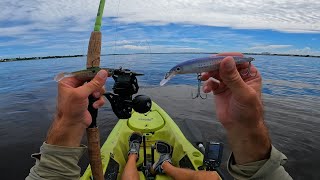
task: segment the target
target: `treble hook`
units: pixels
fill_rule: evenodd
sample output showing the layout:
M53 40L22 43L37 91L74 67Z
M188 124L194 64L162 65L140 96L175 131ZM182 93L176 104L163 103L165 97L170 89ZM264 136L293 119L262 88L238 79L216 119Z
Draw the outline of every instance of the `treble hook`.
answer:
M201 94L201 74L200 73L196 74L199 75L197 77L198 83L197 92L196 96L193 96L193 91L192 94L192 99L195 99L199 97L202 99L207 99L207 93L204 98Z
M254 77L258 74L256 73L253 74L255 75L252 74L251 69L251 65L252 65L250 60L249 65L245 73L241 73L242 76L247 76Z

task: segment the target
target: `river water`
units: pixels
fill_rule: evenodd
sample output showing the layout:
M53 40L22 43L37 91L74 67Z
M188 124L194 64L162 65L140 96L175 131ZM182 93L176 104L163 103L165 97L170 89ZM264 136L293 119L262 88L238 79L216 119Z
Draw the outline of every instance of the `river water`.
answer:
M320 58L264 56L256 56L254 64L260 71L263 77L263 97L265 108L265 118L274 146L287 155L289 160L285 167L294 179L320 179L320 174L318 170L320 159L320 77ZM0 154L2 179L23 179L28 173L34 162L30 157L31 153L38 152L39 147L46 137L46 132L52 120L55 109L55 98L57 94L57 83L52 80L54 76L63 71L68 72L83 69L86 59L82 58L72 58L24 61L0 63ZM141 89L140 94L148 95L168 112L191 142L202 141L219 141L225 143L224 162L226 161L230 152L226 139L224 130L215 117L213 98L211 94L206 100L191 100L191 92L196 89L196 75L183 75L174 77L165 87L159 87L158 85L165 72L177 63L192 58L207 56L203 54L175 54L149 55L132 55L102 56L101 66L108 67L120 67L129 68L135 71L144 73L146 75L138 78ZM117 121L110 109L110 105L108 104L100 110L98 119L102 133L101 140L105 140ZM85 156L79 164L83 167L87 166L87 159ZM108 80L107 87L111 87L114 81ZM225 163L221 167L225 168Z

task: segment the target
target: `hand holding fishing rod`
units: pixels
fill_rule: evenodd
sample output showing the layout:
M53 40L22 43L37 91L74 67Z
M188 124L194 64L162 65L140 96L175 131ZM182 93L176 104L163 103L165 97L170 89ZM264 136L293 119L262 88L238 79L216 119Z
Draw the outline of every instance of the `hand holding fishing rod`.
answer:
M101 95L105 93L105 89L103 87L106 81L108 74L106 71L102 70L89 83L83 84L87 81L80 80L74 77L65 78L59 82L58 87L57 110L55 119L48 133L46 142L49 144L62 146L75 147L79 147L82 138L87 127L91 124L92 120L91 116L87 108L89 103L88 98L91 94L98 100L94 102L93 107L97 109L105 103L105 99Z
M267 129L264 122L263 111L263 106L261 98L262 81L261 76L257 69L252 65L250 68L248 63L246 64L236 65L232 57L225 57L221 63L219 71L214 71L202 74L202 80L207 80L211 77L220 80L220 84L210 80L206 81L203 89L205 93L213 92L215 96L216 113L218 119L226 129L229 141L237 164L242 164L268 158L271 147L271 143L269 137ZM241 72L246 71L249 67L254 76L241 76ZM239 53L228 53L226 54L217 54L223 56L244 56Z
M97 126L96 119L98 114L98 110L93 107L95 99L93 96L89 96L89 100L88 109L92 118L92 122L87 129L87 136L88 144L89 160L91 168L93 179L100 180L104 179L101 159L100 148L100 135L99 130ZM105 0L100 0L99 8L98 11L95 23L94 30L91 34L88 47L87 57L87 61L86 65L88 71L93 68L99 68L100 64L101 47L102 35L100 31L102 22L103 10L104 10Z

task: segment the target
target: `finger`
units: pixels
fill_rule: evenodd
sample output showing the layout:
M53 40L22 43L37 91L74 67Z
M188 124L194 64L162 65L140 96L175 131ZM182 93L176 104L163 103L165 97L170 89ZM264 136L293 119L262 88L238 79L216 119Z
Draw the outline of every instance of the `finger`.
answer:
M246 63L238 64L236 65L237 69L245 69L249 67L249 62L244 62Z
M201 73L201 78L200 76L201 81L205 81L209 79L211 77L216 77L219 73L219 71L209 71L211 72L207 72Z
M93 97L98 98L99 98L104 94L106 93L106 90L104 85L99 91L95 91L93 94Z
M215 56L239 56L243 57L244 55L242 53L238 52L222 52L224 53L220 53Z
M249 79L256 78L258 74L260 75L257 69L253 66L250 67L250 74L249 71L248 67L249 68L248 66L247 68L238 70L242 78L242 79L246 80Z
M215 82L217 81L213 81L210 79L208 80L204 83L203 90L204 93L208 93L212 91L214 91L219 88L219 83Z
M106 100L105 101L104 97L100 97L98 100L93 103L93 106L96 110L97 109L101 107L105 104Z
M78 78L73 77L69 77L67 78L63 78L60 82L59 80L59 85L66 85L64 86L75 88L80 86L83 85L84 82L77 79Z
M97 74L91 81L84 85L79 87L79 89L83 96L89 97L88 96L96 91L99 91L104 85L108 76L108 75L107 71L103 70L100 70Z
M224 83L231 91L235 96L240 97L248 93L249 88L243 80L240 75L236 67L236 65L233 58L229 56L225 58L224 59L220 65L220 76Z
M93 93L93 97L96 98L100 98L101 97L101 93L98 91L97 91Z

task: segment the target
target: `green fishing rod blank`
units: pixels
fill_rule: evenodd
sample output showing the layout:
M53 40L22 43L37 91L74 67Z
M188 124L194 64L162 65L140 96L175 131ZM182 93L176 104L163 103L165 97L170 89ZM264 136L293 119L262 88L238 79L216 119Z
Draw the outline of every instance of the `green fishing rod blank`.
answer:
M102 20L105 3L105 0L101 0L100 2L98 11L95 23L94 30L95 31L99 31L101 30Z

